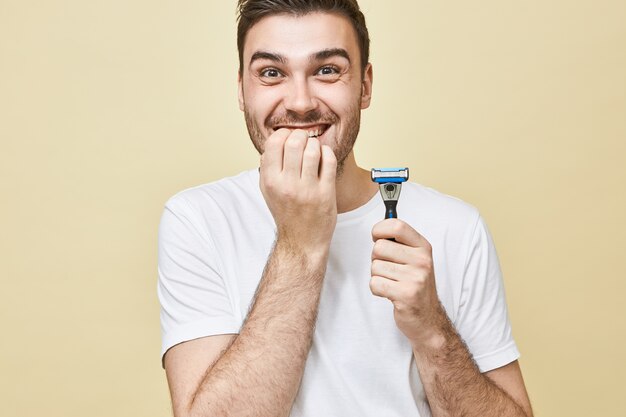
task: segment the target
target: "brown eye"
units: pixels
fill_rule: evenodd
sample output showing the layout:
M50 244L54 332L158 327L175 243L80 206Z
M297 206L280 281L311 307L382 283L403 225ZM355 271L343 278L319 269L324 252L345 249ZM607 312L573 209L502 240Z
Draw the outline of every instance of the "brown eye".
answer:
M259 73L264 77L274 78L280 76L280 74L278 70L271 68L261 71L263 72Z
M319 75L335 75L339 73L339 69L334 66L332 66L328 65L330 66L325 66L319 69L318 72Z

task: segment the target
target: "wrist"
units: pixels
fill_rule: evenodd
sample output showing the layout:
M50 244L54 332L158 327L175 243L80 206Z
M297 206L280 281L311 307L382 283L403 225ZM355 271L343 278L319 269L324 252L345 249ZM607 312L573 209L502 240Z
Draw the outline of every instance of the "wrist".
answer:
M301 262L303 267L317 267L321 265L326 266L330 248L330 242L326 243L321 243L305 242L297 238L284 233L278 232L275 243L275 251L297 259Z
M419 339L410 341L413 351L421 354L419 355L427 355L432 352L440 351L446 347L448 337L447 339L445 332L441 329L432 329L427 332L425 331Z
M332 229L330 232L317 228L292 227L285 225L277 225L276 234L276 241L305 254L312 253L310 254L328 253L333 232Z
M419 334L419 336L410 341L413 351L420 354L422 356L429 356L446 350L456 335L456 331L447 316L445 312L440 312L434 320L432 320L430 326L425 327Z

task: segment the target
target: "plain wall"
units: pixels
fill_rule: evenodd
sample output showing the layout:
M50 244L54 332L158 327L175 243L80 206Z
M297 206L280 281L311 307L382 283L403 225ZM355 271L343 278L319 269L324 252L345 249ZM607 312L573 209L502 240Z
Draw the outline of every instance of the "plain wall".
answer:
M171 412L165 376L159 360L160 335L156 286L157 229L164 202L177 191L255 167L259 158L250 143L236 99L235 1L46 1L0 0L0 329L0 416L169 416ZM626 4L623 0L445 2L398 0L361 0L372 38L373 103L365 112L355 154L362 167L407 165L413 180L477 205L492 230L503 268L514 334L522 354L521 363L536 415L623 417L626 327L624 251L626 247Z

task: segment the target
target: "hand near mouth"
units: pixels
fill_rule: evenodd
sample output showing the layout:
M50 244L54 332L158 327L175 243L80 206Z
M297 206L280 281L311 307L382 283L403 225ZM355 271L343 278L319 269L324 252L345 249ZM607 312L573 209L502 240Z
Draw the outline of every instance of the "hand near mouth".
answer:
M326 255L328 250L336 222L337 215L335 182L337 162L333 151L328 145L321 145L317 138L309 136L309 132L301 129L292 130L285 128L280 128L267 139L264 152L261 157L260 176L260 188L277 225L277 240L285 239L295 247L312 254Z
M307 125L280 125L275 127L275 132L281 129L287 129L291 131L298 130L302 130L306 132L308 137L321 137L330 126L329 124L317 123L319 124Z

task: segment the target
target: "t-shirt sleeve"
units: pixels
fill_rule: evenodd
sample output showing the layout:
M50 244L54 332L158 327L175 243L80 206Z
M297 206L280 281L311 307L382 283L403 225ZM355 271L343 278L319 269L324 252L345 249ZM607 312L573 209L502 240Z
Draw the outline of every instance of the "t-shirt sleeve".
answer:
M221 334L237 334L240 326L223 279L223 275L218 254L209 234L201 226L200 217L184 199L176 197L167 202L161 218L158 241L158 280L157 291L160 304L160 316L162 335L161 359L169 348L182 342L206 336Z
M455 324L460 335L467 345L481 372L485 372L505 365L519 358L520 354L513 338L508 313L504 286L498 258L491 236L482 218L478 216L471 241L465 265L462 290L457 319Z

